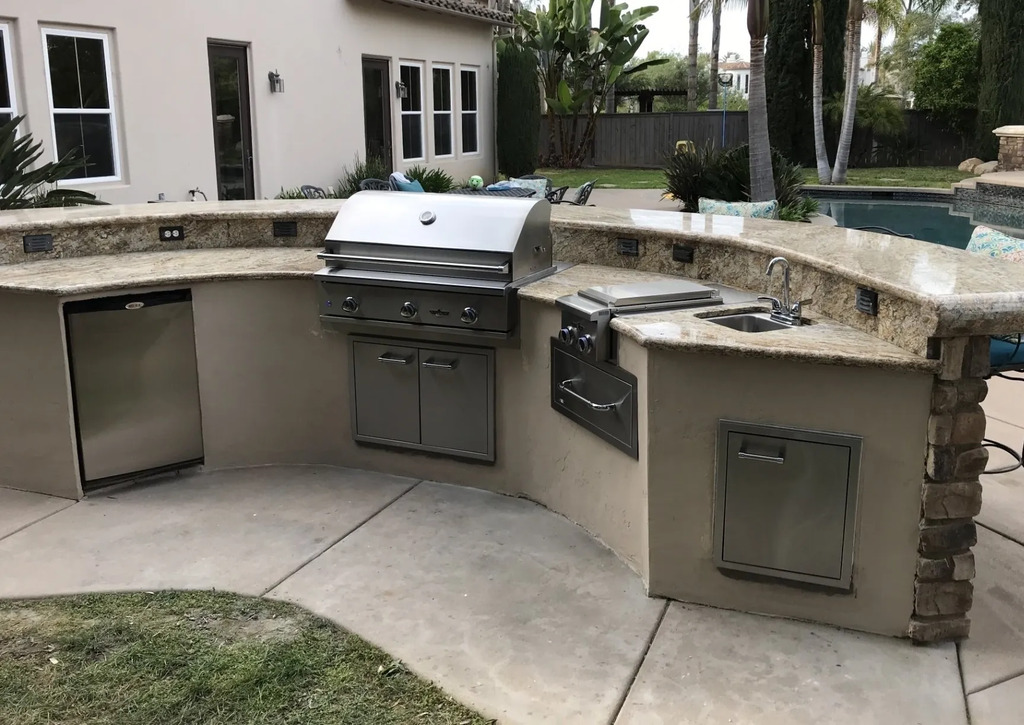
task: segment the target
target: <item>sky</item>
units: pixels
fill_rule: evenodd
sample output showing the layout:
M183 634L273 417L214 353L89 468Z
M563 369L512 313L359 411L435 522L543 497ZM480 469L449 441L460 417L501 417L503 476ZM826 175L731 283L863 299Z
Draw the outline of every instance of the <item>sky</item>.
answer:
M659 10L645 23L651 31L641 48L641 55L653 50L686 54L688 50L688 0L624 0L631 9L649 5L657 6ZM744 59L749 58L749 37L746 27L746 8L735 9L724 9L722 17L721 56L731 51L737 53ZM700 20L699 43L701 52L710 51L711 45L711 22L709 16Z

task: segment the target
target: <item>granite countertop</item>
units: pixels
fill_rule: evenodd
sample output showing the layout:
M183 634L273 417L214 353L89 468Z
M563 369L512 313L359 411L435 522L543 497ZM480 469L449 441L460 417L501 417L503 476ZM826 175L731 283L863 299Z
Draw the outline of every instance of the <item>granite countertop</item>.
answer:
M0 266L0 290L65 296L146 287L241 279L311 278L312 273L324 265L316 256L320 250L311 248L234 248L135 253L68 258Z
M706 317L750 311L767 311L767 305L745 301L720 306L624 315L612 319L612 328L644 347L683 351L780 359L825 364L880 368L932 373L938 369L938 361L926 359L869 334L806 311L804 317L810 323L798 328L758 333L742 332L709 322ZM520 298L552 305L558 297L573 294L588 286L679 279L672 276L590 265L576 265L525 287L520 292Z

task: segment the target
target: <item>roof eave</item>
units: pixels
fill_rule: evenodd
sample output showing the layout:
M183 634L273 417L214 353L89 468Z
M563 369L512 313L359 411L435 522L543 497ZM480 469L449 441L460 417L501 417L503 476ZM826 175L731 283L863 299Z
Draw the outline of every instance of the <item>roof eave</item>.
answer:
M433 12L463 19L467 19L484 23L494 26L508 28L516 27L511 17L507 20L486 17L439 6L425 4L416 0L383 0L386 2L413 8L428 12Z

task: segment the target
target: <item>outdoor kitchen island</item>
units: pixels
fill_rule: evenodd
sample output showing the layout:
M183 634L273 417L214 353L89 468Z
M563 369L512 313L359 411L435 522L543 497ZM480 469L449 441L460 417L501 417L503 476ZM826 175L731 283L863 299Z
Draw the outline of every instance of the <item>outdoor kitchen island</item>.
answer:
M971 599L973 518L980 505L981 438L987 335L1024 327L1024 293L1024 274L1016 268L950 250L874 235L693 215L556 209L552 225L555 260L578 263L520 289L519 343L494 346L495 462L490 464L358 444L353 440L349 378L351 341L345 330L321 324L312 272L320 267L315 248L338 207L270 202L245 205L170 205L16 214L0 223L6 265L0 266L0 331L5 341L0 391L5 407L0 440L0 485L79 498L81 487L61 306L65 301L165 289L191 290L205 467L209 468L280 463L336 464L461 484L532 498L572 519L603 541L642 576L651 594L928 640L965 636ZM629 455L552 409L552 344L563 322L555 300L589 286L661 280L664 273L728 285L736 294L720 306L613 318L618 350L615 365L636 378L638 456ZM707 317L762 306L751 298L778 288L764 277L764 265L778 253L790 259L796 299L815 296L802 327L751 334L719 325ZM22 251L23 235L51 234L59 259L34 260ZM184 228L178 251L154 251L157 225ZM772 505L755 495L759 478L789 490L788 505ZM802 485L818 476L779 477L787 463L825 475L827 493ZM760 531L792 533L773 542L772 560L757 560ZM273 222L297 221L297 237L273 238ZM860 312L857 286L877 293L875 308ZM797 546L825 533L817 552Z

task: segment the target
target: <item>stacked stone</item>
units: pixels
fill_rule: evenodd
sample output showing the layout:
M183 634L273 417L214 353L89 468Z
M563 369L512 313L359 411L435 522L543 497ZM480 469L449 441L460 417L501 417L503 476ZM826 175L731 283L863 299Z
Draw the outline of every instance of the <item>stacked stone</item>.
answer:
M980 405L987 393L986 377L989 367L989 337L949 338L941 341L941 369L934 382L929 422L925 477L923 485L918 562L915 583L914 613L909 626L909 636L920 643L961 639L968 636L971 624L967 616L972 604L975 563L971 548L977 541L974 517L979 513L982 501L982 489L979 479L988 462L988 450L981 445L985 430L985 415Z
M1019 171L1024 170L1024 136L1001 136L999 147L998 171Z

